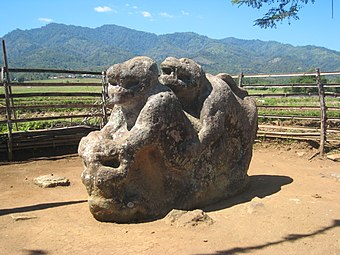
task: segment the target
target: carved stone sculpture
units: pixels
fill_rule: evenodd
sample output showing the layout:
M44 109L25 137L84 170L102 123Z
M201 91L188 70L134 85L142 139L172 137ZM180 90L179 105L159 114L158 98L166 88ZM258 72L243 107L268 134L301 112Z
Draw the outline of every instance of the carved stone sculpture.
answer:
M190 59L167 58L161 65L162 72L159 78L157 64L149 57L137 57L122 63L111 66L107 71L109 86L109 103L113 107L109 122L99 131L92 132L80 142L78 151L84 162L84 169L82 179L89 195L90 211L97 220L124 223L150 220L165 216L173 208L186 210L198 208L231 196L243 190L247 182L247 171L252 155L252 144L255 137L257 124L256 108L254 102L244 94L231 90L227 78L205 74L200 66Z

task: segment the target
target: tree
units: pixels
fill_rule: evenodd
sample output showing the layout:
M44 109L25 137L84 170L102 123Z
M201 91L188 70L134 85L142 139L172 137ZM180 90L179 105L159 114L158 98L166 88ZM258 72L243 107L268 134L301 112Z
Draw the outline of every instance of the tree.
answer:
M299 77L294 77L290 79L290 83L295 84L309 84L314 85L316 86L311 88L297 87L293 87L291 90L292 92L297 93L317 93L318 91L318 89L316 83L316 76L301 76ZM323 84L327 84L328 82L328 81L325 77L321 77L321 81ZM290 89L285 89L285 92L289 92Z
M269 9L262 18L256 19L254 25L260 26L262 28L276 28L278 22L282 22L284 20L288 20L289 25L291 20L292 19L297 20L299 19L298 14L299 10L306 5L311 3L313 4L316 0L231 0L232 3L240 6L242 5L246 5L253 8L260 9L265 6L269 7Z

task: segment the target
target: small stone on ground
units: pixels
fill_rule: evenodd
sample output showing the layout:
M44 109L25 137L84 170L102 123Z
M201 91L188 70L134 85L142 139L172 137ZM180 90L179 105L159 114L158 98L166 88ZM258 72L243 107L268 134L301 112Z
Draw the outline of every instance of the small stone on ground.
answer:
M34 215L28 214L13 214L9 216L15 221L20 221L34 219L38 218Z
M334 154L330 155L327 155L327 158L334 161L340 161L340 154Z
M213 219L204 212L202 210L198 209L191 211L173 209L173 210L169 212L167 216L164 219L165 222L171 225L174 225L178 227L194 226L203 225L209 225L213 224Z
M331 176L332 177L339 181L340 181L340 173L332 173Z
M34 179L34 183L39 186L45 188L47 188L59 186L68 186L70 185L70 181L65 177L60 176L56 176L52 174L48 175L40 176Z

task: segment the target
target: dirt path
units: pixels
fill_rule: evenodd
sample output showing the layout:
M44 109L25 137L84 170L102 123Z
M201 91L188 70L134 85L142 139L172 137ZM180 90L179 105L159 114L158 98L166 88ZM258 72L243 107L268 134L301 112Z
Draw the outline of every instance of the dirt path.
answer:
M76 156L57 159L50 159L0 166L0 254L181 254L285 254L324 254L331 255L340 254L340 163L318 159L308 160L313 151L304 145L298 147L257 145L250 168L251 186L246 192L236 197L204 209L215 222L211 225L206 225L179 227L170 225L163 220L140 224L124 224L100 223L93 218L88 209L86 191L79 178L82 168L81 160ZM72 186L43 189L33 184L33 177L51 173L63 175L70 179Z

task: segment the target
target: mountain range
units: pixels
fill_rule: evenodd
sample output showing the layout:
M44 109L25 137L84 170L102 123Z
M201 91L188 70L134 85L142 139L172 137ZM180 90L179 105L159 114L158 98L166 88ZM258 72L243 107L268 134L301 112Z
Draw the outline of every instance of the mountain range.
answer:
M273 41L245 40L230 37L223 39L212 39L205 36L190 32L159 35L135 30L115 25L106 25L96 28L91 28L52 23L43 27L29 30L15 30L5 35L5 39L9 66L19 68L51 68L92 70L101 71L115 63L121 62L138 55L143 55L151 57L159 63L169 56L190 58L201 64L205 71L212 73L225 72L232 74L245 73L271 73L304 72L313 70L317 67L324 71L335 71L340 70L340 52L321 47L311 46L294 46ZM0 66L4 65L0 60Z

